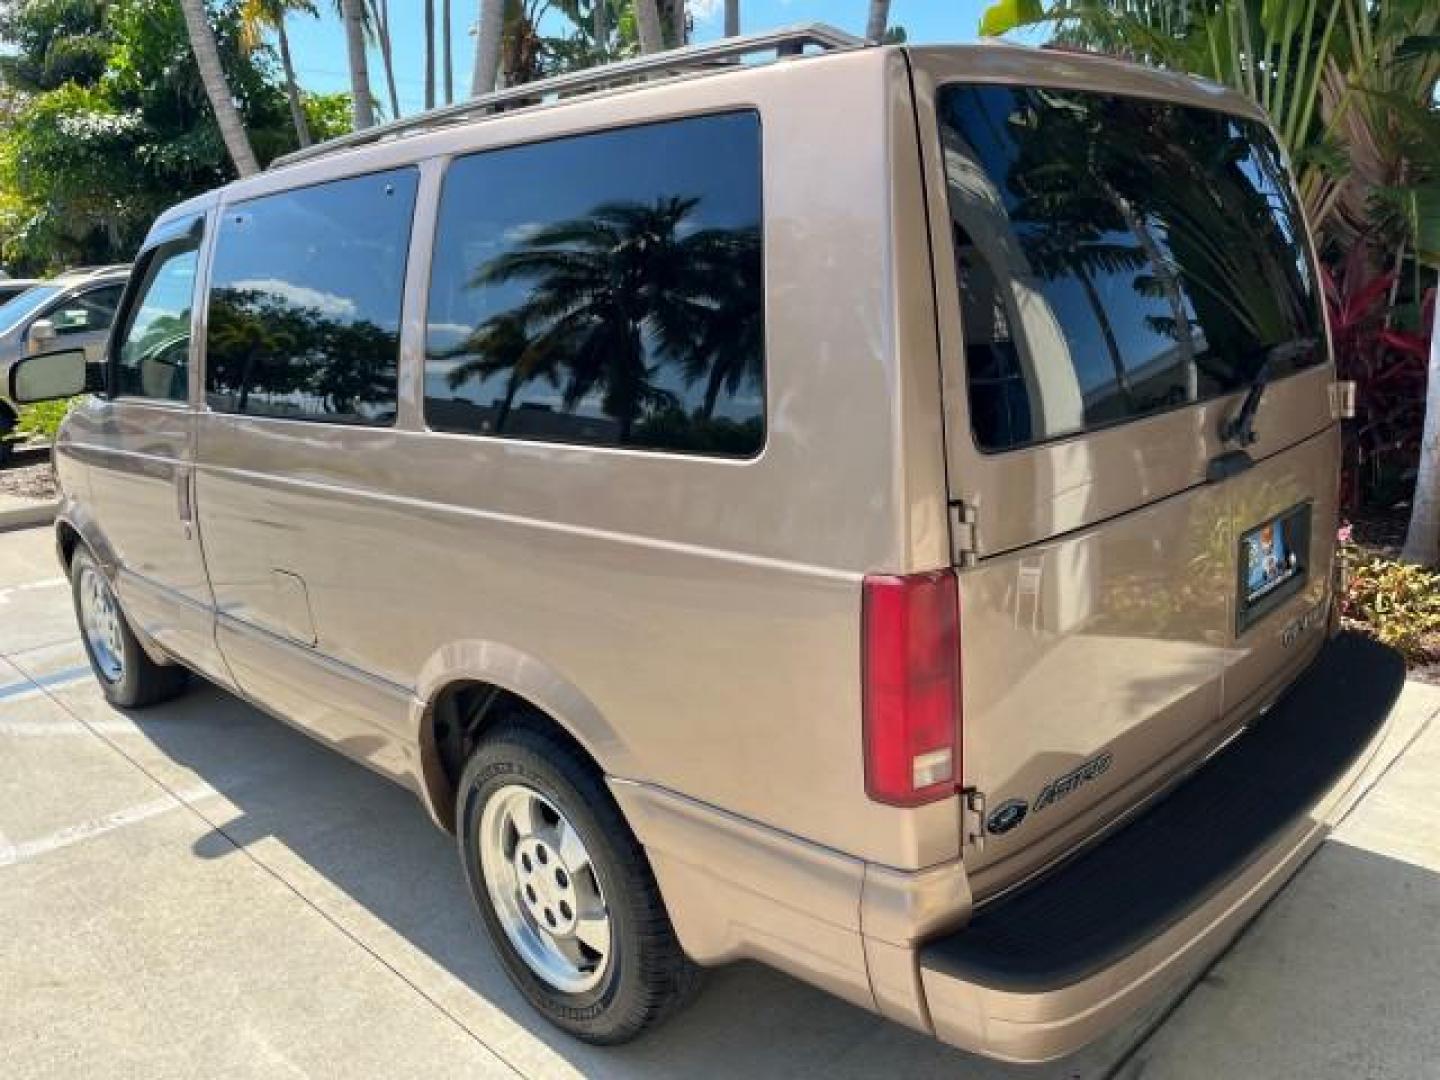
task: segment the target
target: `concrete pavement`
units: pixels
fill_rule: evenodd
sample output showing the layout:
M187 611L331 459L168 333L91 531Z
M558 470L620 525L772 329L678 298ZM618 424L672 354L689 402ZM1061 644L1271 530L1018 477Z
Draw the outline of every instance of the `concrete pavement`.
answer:
M125 715L106 706L87 671L47 528L0 534L0 1077L58 1077L725 1076L1328 1077L1432 1075L1440 1048L1440 808L1429 793L1440 766L1440 691L1409 685L1387 754L1397 760L1328 844L1210 971L1078 1058L1033 1070L1007 1070L953 1051L754 964L713 972L700 1001L666 1027L631 1046L601 1051L569 1040L541 1023L504 979L470 907L450 840L430 826L410 795L218 690L203 685L168 706Z

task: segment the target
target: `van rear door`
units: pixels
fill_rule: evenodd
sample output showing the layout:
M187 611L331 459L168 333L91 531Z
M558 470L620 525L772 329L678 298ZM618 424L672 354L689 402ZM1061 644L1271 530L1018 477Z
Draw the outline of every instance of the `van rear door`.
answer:
M982 899L1068 851L1197 761L1234 727L1228 707L1273 692L1307 649L1281 646L1285 627L1326 598L1330 552L1333 537L1336 435L1329 407L1330 368L1312 260L1293 188L1266 124L1198 85L1095 59L985 48L915 50L912 60L933 232L944 376L949 484L968 551L960 552L964 693L963 772L979 842L966 851L974 889ZM1245 396L1255 397L1253 440L1232 429ZM1242 584L1241 535L1260 568ZM1276 555L1277 529L1292 547Z

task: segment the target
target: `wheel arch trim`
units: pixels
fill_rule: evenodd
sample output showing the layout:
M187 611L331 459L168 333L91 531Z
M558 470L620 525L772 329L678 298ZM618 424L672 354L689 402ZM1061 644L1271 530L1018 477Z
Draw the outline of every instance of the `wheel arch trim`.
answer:
M594 702L581 690L551 666L514 646L491 640L469 639L448 643L431 654L418 672L411 704L411 732L418 749L416 787L432 820L448 831L453 831L455 794L445 773L434 735L434 711L444 692L461 684L488 684L514 696L542 713L568 735L607 776L632 776L637 771L631 748Z

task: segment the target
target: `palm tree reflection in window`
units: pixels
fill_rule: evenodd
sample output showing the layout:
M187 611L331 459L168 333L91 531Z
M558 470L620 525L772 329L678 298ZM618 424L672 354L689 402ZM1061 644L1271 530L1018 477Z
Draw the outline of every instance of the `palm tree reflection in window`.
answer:
M694 220L700 198L661 195L652 202L616 201L601 204L585 215L531 228L516 245L478 266L465 285L472 290L517 284L527 287L520 302L487 318L455 346L431 357L460 360L445 377L452 392L472 382L504 379L491 422L496 433L527 434L517 420L516 401L526 387L550 390L565 415L597 407L609 423L609 434L598 439L576 427L570 433L585 440L668 449L739 454L755 453L762 440L763 339L761 238L758 227L696 227ZM564 438L568 431L562 418L546 433ZM749 390L750 404L737 399Z
M1273 141L1260 124L1205 109L1132 98L1069 91L990 87L950 87L941 94L947 160L953 158L951 193L962 288L984 284L975 263L985 257L976 241L1019 254L1010 262L1034 275L1065 337L1064 347L1029 360L1033 364L1071 364L1083 398L1083 418L1029 399L1045 379L1023 377L1024 351L1008 338L990 341L979 327L969 328L972 410L982 444L997 449L1154 413L1242 388L1275 345L1318 337L1318 303L1300 237L1298 209ZM987 177L989 194L1005 215L976 223L1004 236L974 237L962 224L976 204L972 174ZM1297 356L1293 367L1317 361L1316 353ZM1053 411L1060 426L1043 423ZM1004 378L1003 394L990 389ZM1003 266L992 276L1003 284Z

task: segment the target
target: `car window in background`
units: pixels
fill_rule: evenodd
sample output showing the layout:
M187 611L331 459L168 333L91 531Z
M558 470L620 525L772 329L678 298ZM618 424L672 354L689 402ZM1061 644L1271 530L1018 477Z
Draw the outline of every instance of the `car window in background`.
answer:
M37 285L0 306L0 333L7 333L15 328L61 292L60 287L49 285Z
M1275 379L1325 359L1317 283L1306 251L1302 218L1279 150L1263 124L1216 111L1160 101L1088 92L1018 87L954 85L941 89L939 110L965 337L968 392L974 436L982 450L1003 450L1120 423L1236 391L1249 383L1262 361L1294 342L1268 372Z
M157 249L150 259L127 325L119 333L115 349L116 362L115 387L117 394L183 402L188 397L188 368L192 307L199 239L188 239Z
M764 443L764 350L760 132L758 115L748 111L663 122L474 154L454 161L444 179L429 292L425 384L425 421L438 431L748 457Z
M118 283L85 291L63 301L45 314L59 335L100 332L109 328L123 291L123 283Z
M213 410L300 420L382 425L394 423L397 405L399 334L406 265L419 172L413 167L344 179L260 197L227 207L221 217L212 274L207 337L207 398Z

